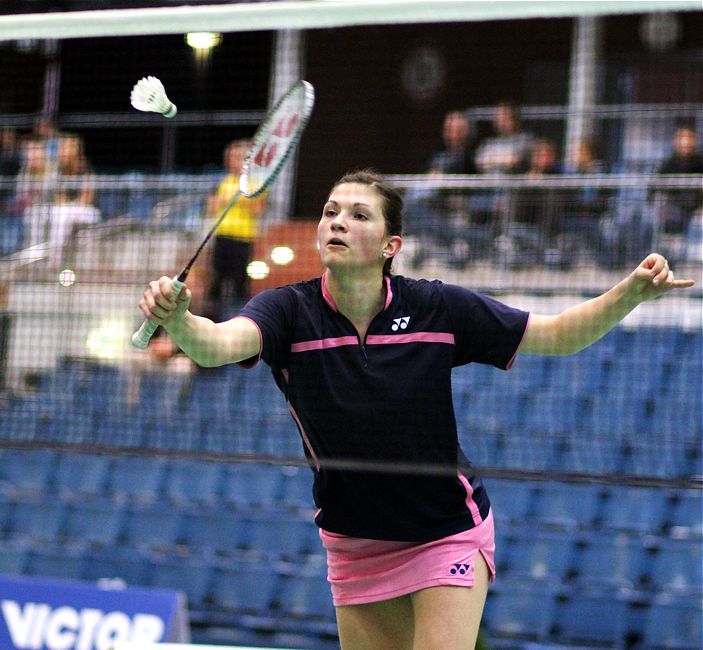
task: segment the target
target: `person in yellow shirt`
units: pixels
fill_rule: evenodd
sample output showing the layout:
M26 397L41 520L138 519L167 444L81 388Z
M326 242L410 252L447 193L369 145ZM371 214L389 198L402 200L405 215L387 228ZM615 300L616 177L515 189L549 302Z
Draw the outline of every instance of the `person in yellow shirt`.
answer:
M224 300L242 301L249 297L247 266L251 258L254 242L258 233L258 220L265 210L266 204L266 193L257 199L249 199L241 195L230 209L215 233L212 255L212 281L209 296L217 313L221 312ZM220 183L208 203L208 210L213 220L218 219L239 189L239 181L245 157L251 143L247 140L235 140L227 145L224 151L224 165L228 174Z

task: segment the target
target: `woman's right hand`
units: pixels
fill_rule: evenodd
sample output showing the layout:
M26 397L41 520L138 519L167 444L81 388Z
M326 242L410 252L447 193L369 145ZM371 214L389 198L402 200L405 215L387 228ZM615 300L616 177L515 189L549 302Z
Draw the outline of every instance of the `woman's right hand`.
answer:
M178 295L174 295L173 280L163 275L159 280L150 282L143 296L138 305L145 317L156 324L165 326L170 322L180 319L189 307L192 295L190 290L185 284Z

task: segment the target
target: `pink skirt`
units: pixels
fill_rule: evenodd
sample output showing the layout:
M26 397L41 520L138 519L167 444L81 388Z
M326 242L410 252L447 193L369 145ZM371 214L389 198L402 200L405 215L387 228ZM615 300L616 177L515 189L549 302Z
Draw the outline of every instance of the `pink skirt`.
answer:
M424 543L387 541L355 538L320 530L320 536L327 553L328 579L331 585L334 606L342 606L369 603L395 598L429 587L446 585L470 587L474 584L474 562L477 553L481 553L486 562L493 581L495 577L494 555L495 551L493 515L490 511L488 517L476 527L435 541Z

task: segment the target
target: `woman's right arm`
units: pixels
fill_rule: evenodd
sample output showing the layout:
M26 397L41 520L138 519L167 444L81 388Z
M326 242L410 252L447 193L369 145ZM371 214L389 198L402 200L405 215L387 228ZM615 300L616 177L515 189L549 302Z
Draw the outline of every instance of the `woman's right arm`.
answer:
M237 317L221 323L216 323L206 318L195 315L188 311L191 298L191 293L186 284L178 296L174 296L171 279L165 276L156 281L150 282L139 304L142 313L150 320L164 327L179 348L196 363L204 367L213 367L245 360L258 356L261 350L261 341L258 327L248 318Z

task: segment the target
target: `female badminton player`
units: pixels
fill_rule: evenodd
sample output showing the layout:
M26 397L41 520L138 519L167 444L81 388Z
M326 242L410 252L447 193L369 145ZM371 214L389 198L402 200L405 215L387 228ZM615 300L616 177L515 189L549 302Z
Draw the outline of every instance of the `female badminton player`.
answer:
M328 572L343 650L404 648L454 650L474 648L490 579L494 577L494 533L489 498L475 470L458 445L450 384L452 367L476 361L508 370L517 353L565 355L579 351L602 337L640 303L673 289L692 286L693 280L676 280L664 256L651 253L632 273L603 295L553 315L529 314L458 286L391 275L390 268L402 245L402 199L396 191L371 171L349 173L334 185L323 208L316 235L324 270L322 277L258 294L234 319L218 324L188 312L191 294L186 286L175 296L168 277L151 282L138 305L145 316L166 329L179 347L201 366L215 366L230 363L253 364L262 358L269 366L297 424L314 476L315 518L327 554Z

